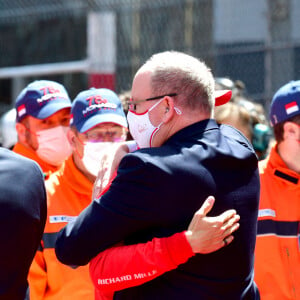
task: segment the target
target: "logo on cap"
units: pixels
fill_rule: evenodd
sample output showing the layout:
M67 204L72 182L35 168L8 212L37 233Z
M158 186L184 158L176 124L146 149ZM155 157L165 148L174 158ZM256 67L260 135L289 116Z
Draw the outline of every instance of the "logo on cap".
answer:
M21 117L25 114L26 114L26 109L25 104L22 105L17 108L17 110L18 116Z
M101 97L103 96L99 95L94 95L96 96L91 96L85 99L85 100L89 102L88 105L88 107L82 111L83 116L85 117L90 114L97 110L104 109L111 109L116 110L117 106L115 103L112 103L108 102L108 100Z
M286 104L285 107L286 112L288 115L293 113L299 111L299 108L296 101L293 101L293 102Z
M43 95L39 98L37 98L37 104L38 102L41 106L44 102L46 102L57 99L58 98L63 98L68 99L68 96L60 91L60 90L54 87L50 86L45 86L47 87L40 88L40 92L41 90L43 93Z

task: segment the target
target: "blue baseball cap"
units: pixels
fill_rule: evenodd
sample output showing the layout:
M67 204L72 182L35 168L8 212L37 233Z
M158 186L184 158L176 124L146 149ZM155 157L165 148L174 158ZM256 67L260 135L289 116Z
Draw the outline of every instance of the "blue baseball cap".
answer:
M285 121L295 116L300 115L300 80L296 81L292 81L288 83L283 86L277 91L273 97L270 108L270 115L269 115L271 126L273 126L277 124Z
M104 123L114 123L123 127L127 128L127 120L120 100L116 93L111 90L104 88L97 89L93 88L81 92L77 95L72 104L71 113L71 118L70 125L75 127L79 132L83 133L89 130L99 124Z
M52 115L58 111L65 108L71 108L71 101L66 90L62 85L54 81L42 80L31 82L26 88L24 88L20 93L16 100L15 106L17 114L17 122L19 122L27 116L31 116L40 119L45 119Z

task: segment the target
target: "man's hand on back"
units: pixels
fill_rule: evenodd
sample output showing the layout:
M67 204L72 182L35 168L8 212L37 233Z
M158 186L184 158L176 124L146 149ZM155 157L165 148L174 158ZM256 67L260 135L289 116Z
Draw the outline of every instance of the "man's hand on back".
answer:
M212 208L214 204L215 200L213 196L209 196L205 201L199 210L195 213L186 233L186 237L188 241L191 246L194 253L198 253L205 254L213 252L231 243L235 237L231 234L239 228L239 223L236 223L239 221L240 217L235 210L228 210L218 216L214 217L207 217L207 215Z

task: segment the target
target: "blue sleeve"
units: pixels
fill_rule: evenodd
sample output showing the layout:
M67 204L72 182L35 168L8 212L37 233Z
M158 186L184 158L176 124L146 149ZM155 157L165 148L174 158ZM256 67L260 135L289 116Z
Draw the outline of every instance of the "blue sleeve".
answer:
M42 237L46 220L47 210L46 194L42 172L38 165L33 161L6 149L0 147L0 228L1 250L1 266L0 270L1 286L1 298L10 299L24 299L25 293L27 286L27 277L28 271Z
M123 159L118 170L118 174L107 193L99 199L93 201L78 217L74 222L70 223L60 231L56 243L56 255L61 262L68 265L85 265L100 252L131 235L153 224L152 200L156 192L154 180L150 180L155 168L133 154L129 154Z

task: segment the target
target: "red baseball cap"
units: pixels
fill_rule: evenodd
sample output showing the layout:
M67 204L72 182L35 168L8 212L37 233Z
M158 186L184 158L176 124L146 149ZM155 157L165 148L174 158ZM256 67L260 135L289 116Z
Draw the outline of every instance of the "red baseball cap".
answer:
M230 101L230 100L232 96L232 91L230 90L215 90L214 94L215 96L215 106L219 106L225 104Z

